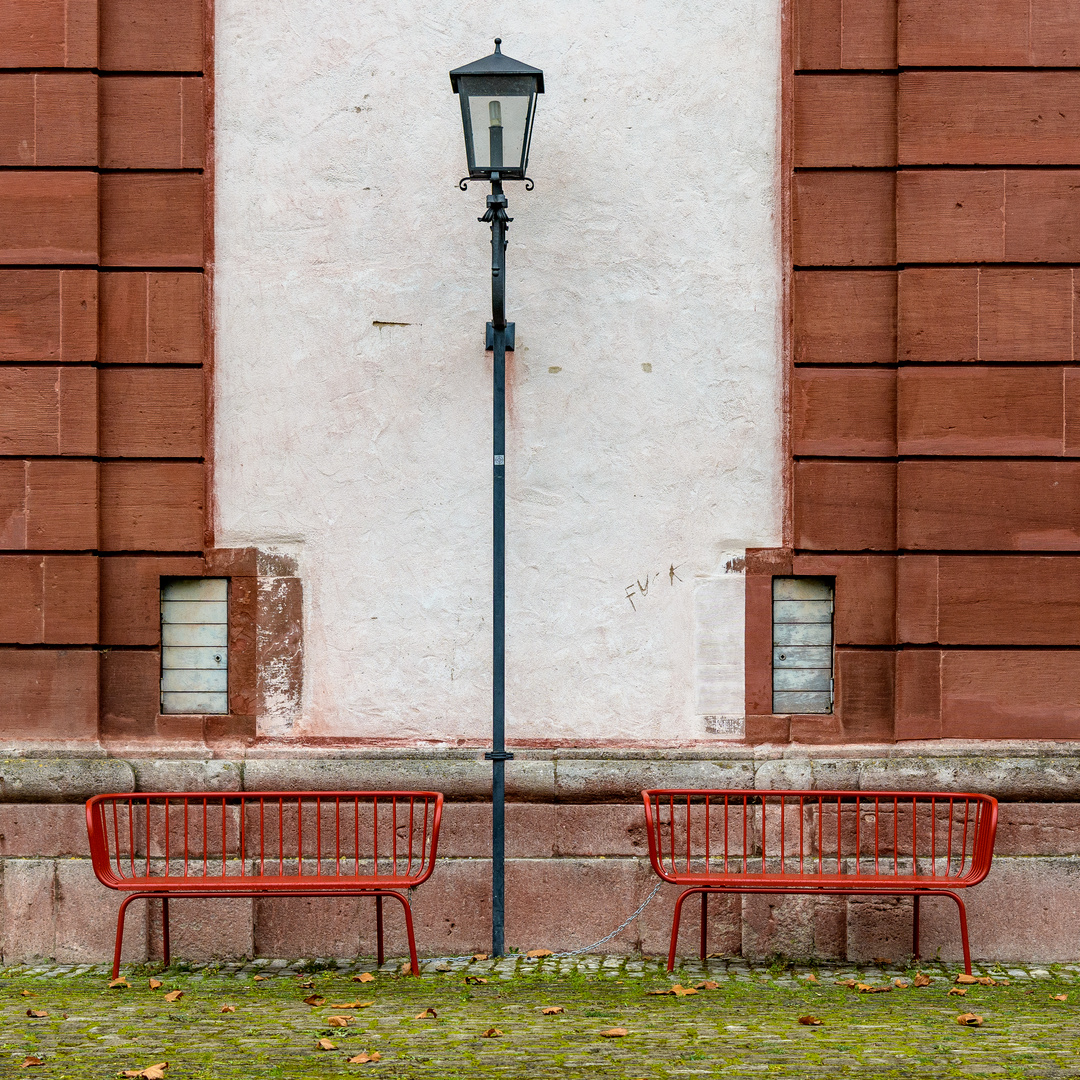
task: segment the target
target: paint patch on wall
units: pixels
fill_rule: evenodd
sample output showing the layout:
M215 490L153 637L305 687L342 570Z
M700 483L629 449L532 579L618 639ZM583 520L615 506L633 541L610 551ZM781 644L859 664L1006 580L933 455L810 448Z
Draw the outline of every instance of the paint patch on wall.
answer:
M745 692L744 660L745 576L738 573L729 573L719 577L699 578L695 585L694 607L695 617L695 677L696 711L703 719L705 731L710 734L742 738Z

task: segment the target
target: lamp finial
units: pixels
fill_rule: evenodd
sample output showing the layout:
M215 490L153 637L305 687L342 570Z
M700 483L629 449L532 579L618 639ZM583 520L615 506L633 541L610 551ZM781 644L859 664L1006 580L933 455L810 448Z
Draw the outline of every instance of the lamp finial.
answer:
M495 53L501 53L501 47L502 39L498 37L494 39L495 49Z

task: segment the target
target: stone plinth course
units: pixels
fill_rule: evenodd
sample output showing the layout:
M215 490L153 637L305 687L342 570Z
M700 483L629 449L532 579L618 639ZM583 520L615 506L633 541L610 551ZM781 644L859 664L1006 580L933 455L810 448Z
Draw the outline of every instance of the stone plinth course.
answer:
M994 983L957 986L958 968L939 964L811 967L711 959L686 963L669 975L659 957L598 956L526 958L515 954L502 960L460 958L423 961L419 980L402 974L403 959L393 959L377 969L373 961L263 959L227 964L124 967L126 986L110 989L106 966L42 965L0 968L0 1076L108 1077L167 1061L166 1080L372 1075L397 1078L607 1078L627 1080L691 1076L1055 1077L1080 1076L1080 966L976 965L975 976ZM976 1028L956 1023L965 1012L983 1018ZM929 978L928 986L913 985L919 972ZM800 1024L800 1017L815 1017L821 1024Z

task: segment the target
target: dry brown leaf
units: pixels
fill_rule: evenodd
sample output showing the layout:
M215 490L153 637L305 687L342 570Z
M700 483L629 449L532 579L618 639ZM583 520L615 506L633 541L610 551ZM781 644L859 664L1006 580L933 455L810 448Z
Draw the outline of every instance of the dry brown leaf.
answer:
M253 981L258 982L264 981L268 981L269 977L261 975L255 975Z
M909 984L902 979L898 978L894 978L893 985L898 988L903 989L908 988Z
M809 1026L818 1026L823 1024L823 1021L811 1015L807 1015L798 1018L799 1024Z
M115 988L130 988L130 984L124 976L121 976L108 982L108 988L112 989Z
M162 981L152 978L148 979L149 988L152 990L156 990L162 987L163 984Z
M403 975L411 975L412 971L411 962L407 962L403 964L400 973Z
M489 954L485 953L478 953L472 955L471 959L474 961L483 961L489 959Z
M421 1013L416 1015L415 1019L437 1019L437 1012L434 1007L429 1007Z
M301 976L297 976L298 980L302 980L298 982L299 988L306 988L313 989L315 985L314 981L310 979L303 980Z
M669 988L667 989L661 989L649 991L646 993L650 996L664 996L671 995L674 991Z
M978 978L964 973L959 973L954 981L958 984L976 984L979 982Z
M35 1056L27 1056L20 1065L21 1068L25 1068L44 1065L44 1060Z
M327 1025L330 1027L347 1027L352 1018L349 1016L333 1015L327 1018Z
M600 1032L600 1036L607 1038L614 1038L623 1037L629 1034L628 1029L617 1027Z
M355 1001L347 1003L334 1003L329 1007L343 1009L360 1009L368 1007L374 1004L374 1001Z
M552 950L544 949L535 949L529 951L525 954L527 958L541 958L554 955Z
M706 990L714 990L719 988L719 984L716 982L711 980L707 980L695 985L694 989L699 990L703 989Z
M351 981L356 981L361 983L365 983L374 981L374 975L369 972L365 972L353 976Z
M325 1004L325 997L313 994L302 999L304 1003L312 1007L319 1007Z
M988 976L980 977L977 980L980 985L987 986L991 986L996 985L996 980Z
M676 984L672 987L671 991L675 996L679 997L692 995L697 993L697 990L691 987L684 988L680 984Z
M162 1062L147 1067L141 1070L126 1070L116 1075L122 1077L129 1078L129 1080L164 1080L164 1072L168 1067L168 1062Z
M818 983L818 977L813 973L809 973L806 977L806 981L813 983Z
M1007 979L997 979L997 985L1008 986L1010 981Z
M490 1038L501 1037L503 1034L501 1030L491 1027L481 1033L481 1038Z
M913 980L913 987L922 987L929 986L931 982L930 977L920 972L916 974Z
M837 985L844 986L850 988L855 988L857 984L855 979L848 979L846 980L837 980Z
M892 987L886 986L877 987L863 983L858 983L857 988L860 993L870 993L870 994L891 992Z
M319 1038L317 1045L322 1050L333 1050L337 1048L335 1043L328 1038Z
M26 1011L26 1016L33 1018L45 1018L49 1016L48 1011L28 1009Z
M967 988L953 987L948 991L948 996L957 995L961 996L967 994Z
M976 1014L968 1012L958 1015L956 1019L956 1023L962 1026L972 1026L974 1027L983 1025L983 1018Z
M542 1015L554 1015L564 1013L564 1007L560 1006L550 1006L542 1009Z
M180 990L174 990L164 995L164 1000L165 1000L171 1003L177 1001L184 996L184 991Z
M231 1013L235 1013L236 1009L235 1006L228 1004L223 1004L220 1009L221 1014Z
M25 989L21 992L21 996L26 997L30 997L35 996L31 991Z
M487 984L488 980L485 978L474 976L465 977L465 984Z
M1050 996L1051 1000L1065 1002L1068 998L1068 994L1056 994Z
M347 1063L353 1064L374 1063L381 1060L381 1052L376 1052L370 1053L365 1051L353 1057L347 1059Z

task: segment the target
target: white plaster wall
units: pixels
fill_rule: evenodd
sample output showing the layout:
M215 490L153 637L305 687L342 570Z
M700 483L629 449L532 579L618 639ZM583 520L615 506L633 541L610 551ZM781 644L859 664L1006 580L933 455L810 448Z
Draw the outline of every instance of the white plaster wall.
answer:
M475 220L484 211L484 187L455 188L465 170L459 112L446 72L490 52L496 34L508 54L545 70L530 165L536 191L509 184L508 317L516 322L518 350L511 363L508 451L508 737L530 739L683 742L732 731L742 710L742 578L724 570L747 547L780 544L779 0L579 0L573 3L458 0L217 0L216 358L215 471L218 546L280 547L298 555L305 592L305 685L302 717L263 716L262 731L381 738L484 740L490 717L490 366L482 347L490 307L489 231Z

